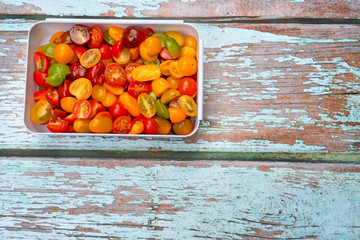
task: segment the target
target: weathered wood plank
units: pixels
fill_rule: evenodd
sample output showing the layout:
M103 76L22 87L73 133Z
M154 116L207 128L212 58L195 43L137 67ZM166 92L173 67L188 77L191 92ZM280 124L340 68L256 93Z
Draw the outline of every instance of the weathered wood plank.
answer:
M77 1L75 6L73 1L67 0L58 1L58 4L46 4L46 2L39 0L3 0L0 4L0 14L25 15L32 14L62 16L103 16L126 17L226 17L260 17L285 18L289 17L304 18L339 18L343 19L350 18L357 19L359 16L360 3L356 1L338 0L340 1L324 1L284 0L268 1L264 0L256 1L242 0L244 1L229 1L225 0L215 1L202 0L192 1L188 1L172 0L168 1L160 0L111 1Z
M325 164L279 163L208 161L162 161L86 159L22 158L0 158L0 228L2 239L100 239L104 238L121 239L206 239L248 239L252 238L291 239L356 239L360 233L359 219L360 193L360 165L346 164Z
M8 154L12 149L33 150L57 149L62 150L91 150L135 152L158 151L176 152L227 152L244 153L248 152L297 153L359 153L360 107L359 60L359 25L343 25L257 24L195 24L205 39L204 110L204 122L195 136L182 140L142 139L128 138L121 139L117 137L111 138L84 137L40 136L29 134L23 127L22 119L27 31L3 31L0 40L1 45L0 106L0 135L0 148ZM8 22L0 25L0 29L8 28ZM23 24L32 24L27 21Z

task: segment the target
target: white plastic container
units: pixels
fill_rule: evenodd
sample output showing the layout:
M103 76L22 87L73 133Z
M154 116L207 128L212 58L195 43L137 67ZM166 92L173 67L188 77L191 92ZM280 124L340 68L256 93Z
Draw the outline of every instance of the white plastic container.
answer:
M94 19L67 19L59 18L57 19L47 19L34 25L29 31L28 38L27 68L26 73L24 111L24 125L31 133L38 134L63 135L77 136L84 135L99 136L132 137L151 137L164 138L175 137L179 138L188 137L194 134L198 128L203 116L203 42L198 31L195 27L180 20L128 20ZM177 31L185 37L188 36L193 36L196 38L198 45L197 54L198 52L197 95L196 100L198 107L198 116L191 118L195 128L193 130L189 135L157 135L139 134L135 135L121 134L112 134L76 133L53 133L48 130L45 125L40 125L33 123L30 117L31 110L35 103L33 95L39 88L33 79L33 73L36 68L33 56L39 47L39 46L47 44L53 34L60 31L69 31L74 24L82 24L90 28L91 26L97 24L103 31L114 25L125 28L128 26L137 26L143 29L151 27L156 32L164 32L172 30Z

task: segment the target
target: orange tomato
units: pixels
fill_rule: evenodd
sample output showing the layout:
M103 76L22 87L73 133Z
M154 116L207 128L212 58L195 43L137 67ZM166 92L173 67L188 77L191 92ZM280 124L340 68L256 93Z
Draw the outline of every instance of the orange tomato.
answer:
M193 117L197 115L198 109L197 105L193 98L187 95L184 95L179 98L179 103L180 107L186 115L190 116L194 116Z
M171 87L168 81L167 81L163 78L158 78L153 81L152 82L151 86L153 91L157 97L159 97L167 90L171 88Z
M176 78L172 76L167 77L166 79L169 83L172 89L178 89L179 83L181 79L182 78Z
M186 115L182 109L178 107L171 107L167 110L169 111L170 119L172 123L177 123L183 121L186 117Z
M121 95L124 91L124 87L115 87L111 86L107 83L106 82L102 85L106 88L106 90L114 94L115 95Z
M60 31L56 33L50 38L49 42L51 43L55 43L58 44L60 36L64 33L64 31Z
M143 42L147 53L151 56L157 56L160 52L162 48L161 41L159 38L151 36L152 37L145 38L147 39Z
M160 77L161 76L161 72L159 67L155 65L141 65L132 70L131 75L132 79L136 81L148 81L153 80Z
M134 117L136 117L140 115L141 113L137 100L137 99L129 94L127 93L129 92L124 92L124 93L120 95L119 99L120 101L124 106L127 111Z
M173 124L173 126L172 128L174 133L178 135L186 135L190 134L193 130L193 123L188 119L186 119L178 123Z
M170 63L169 67L169 71L171 75L172 76L176 78L181 78L185 76L179 71L178 61L173 61L175 62Z
M142 121L136 121L132 127L129 133L130 134L139 134L143 132L144 130L144 125Z
M100 61L101 57L101 53L99 49L97 48L93 48L86 51L86 52L81 55L80 59L80 63L83 67L88 68L90 68L94 66Z
M171 124L168 120L161 118L158 116L156 116L152 117L156 120L159 126L159 128L157 132L157 134L166 135L170 132L172 124L171 126Z
M189 46L185 46L181 49L180 56L181 57L186 56L188 56L186 55L191 56L195 58L197 57L197 51L193 48Z
M77 79L70 84L69 89L70 93L78 99L88 99L92 94L92 85L90 81L86 78L80 78L78 79Z
M68 44L64 43L59 43L54 49L53 56L56 62L63 64L66 64L72 61L74 57L74 52L70 46Z
M34 123L39 124L43 124L47 122L51 119L52 115L52 112L53 108L51 104L47 100L43 99L35 103L36 104L32 107L31 114L31 118Z
M69 113L72 113L76 102L77 102L77 99L74 97L65 97L60 100L60 105L63 110Z
M195 38L196 37L190 36L189 36L185 38L184 41L184 46L188 46L191 47L196 50L197 48L197 42Z
M151 55L148 53L148 49L145 47L145 43L143 42L142 42L139 47L140 54L142 58L143 59L147 61L154 61L156 60L158 56L156 55Z
M90 122L89 126L89 130L92 132L97 133L108 133L112 131L113 122L112 118L107 115L103 114L108 112L99 112Z
M106 94L107 90L105 86L95 85L94 85L92 89L92 98L97 101L100 102L103 100Z
M109 34L111 38L112 38L116 41L117 41L121 40L123 35L124 29L120 27L116 26L110 26L109 30L108 31Z
M116 95L115 95L112 93L108 91L107 90L105 96L101 102L105 107L110 107L115 103L117 99Z
M91 119L76 119L74 122L74 128L75 132L80 133L87 133L91 132L89 128L89 126Z
M187 55L182 57L178 60L178 69L181 74L185 76L190 76L194 75L197 71L197 62L195 58L191 56Z
M169 67L171 63L175 61L176 60L167 60L163 62L159 65L160 70L163 75L169 76L170 74Z

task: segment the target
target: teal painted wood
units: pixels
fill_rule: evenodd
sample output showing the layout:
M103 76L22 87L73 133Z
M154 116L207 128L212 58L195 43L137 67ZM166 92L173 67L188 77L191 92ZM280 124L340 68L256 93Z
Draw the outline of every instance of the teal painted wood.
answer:
M0 225L1 239L161 239L299 239L358 239L360 232L359 220L360 194L360 165L346 164L263 163L259 162L205 161L158 161L99 159L13 158L0 158Z

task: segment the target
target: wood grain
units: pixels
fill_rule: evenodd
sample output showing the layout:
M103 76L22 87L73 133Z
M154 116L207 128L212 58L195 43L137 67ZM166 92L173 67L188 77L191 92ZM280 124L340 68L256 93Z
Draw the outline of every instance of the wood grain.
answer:
M356 239L360 232L359 220L360 186L360 165L346 164L306 164L212 161L159 161L100 159L92 159L16 158L0 158L0 232L3 239L167 239L350 239Z

